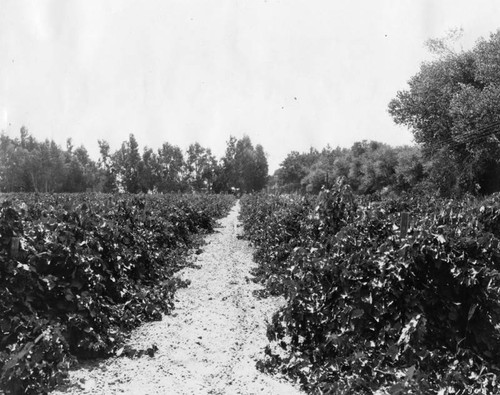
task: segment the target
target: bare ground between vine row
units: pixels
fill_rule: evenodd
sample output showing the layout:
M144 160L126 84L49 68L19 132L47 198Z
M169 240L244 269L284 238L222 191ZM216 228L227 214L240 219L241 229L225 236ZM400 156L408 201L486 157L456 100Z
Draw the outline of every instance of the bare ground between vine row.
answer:
M176 307L172 315L164 316L162 321L145 324L133 332L128 345L138 349L146 349L155 344L159 349L152 357L145 355L139 358L117 357L86 365L70 373L71 386L52 393L57 394L253 394L293 395L302 393L290 383L281 378L267 376L256 369L256 361L261 357L266 343L266 323L284 300L278 298L258 299L252 293L261 287L251 281L250 269L255 265L252 259L252 249L247 242L237 238L240 233L238 217L239 207L238 202L228 216L220 221L220 226L215 233L206 237L206 245L200 255L193 255L193 261L200 268L188 268L179 273L180 277L192 281L188 288L179 290L176 296Z

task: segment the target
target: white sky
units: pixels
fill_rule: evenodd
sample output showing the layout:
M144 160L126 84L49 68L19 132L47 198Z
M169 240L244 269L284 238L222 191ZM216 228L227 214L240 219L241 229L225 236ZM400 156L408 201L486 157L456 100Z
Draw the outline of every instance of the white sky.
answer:
M227 0L89 1L0 0L0 129L15 137L25 124L38 139L52 138L64 148L67 137L72 137L75 145L84 144L94 158L98 157L97 139L106 139L114 150L133 132L141 145L156 148L166 141L184 148L196 141L222 156L230 134L239 137L247 133L254 144L261 143L268 154L271 172L275 170L289 151L307 151L311 145L319 149L327 145L349 147L355 140L372 139L396 145L412 143L411 132L395 125L387 112L387 104L419 68L420 62L431 57L422 43L429 38L442 37L450 28L464 28L463 46L468 49L478 38L500 29L500 1L440 0Z

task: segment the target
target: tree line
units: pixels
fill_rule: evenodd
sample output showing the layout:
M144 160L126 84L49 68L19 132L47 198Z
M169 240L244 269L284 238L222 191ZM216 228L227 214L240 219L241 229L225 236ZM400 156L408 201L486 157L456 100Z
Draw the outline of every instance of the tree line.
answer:
M201 191L218 193L235 191L248 192L261 190L266 184L268 175L267 157L261 145L254 146L247 135L239 139L231 136L227 144L225 155L218 160L209 149L197 143L191 144L185 153L178 147L165 142L158 150L146 147L141 152L137 141L133 134L121 144L120 148L112 152L109 143L104 140L98 140L100 156L97 161L92 160L84 146L75 147L69 138L64 149L51 140L37 141L28 131L26 127L21 127L19 138L11 138L4 133L0 134L0 192L80 192L91 191L112 193L119 192L139 193L154 192L160 193Z
M392 147L384 143L373 141L355 142L351 148L335 148L327 147L320 151L312 148L306 153L292 152L285 158L280 167L271 178L271 187L276 190L287 192L293 192L297 191L315 193L319 192L323 186L332 185L339 178L344 178L357 194L371 194L377 192L389 191L399 193L420 188L424 190L429 182L429 163L424 157L419 147L415 146Z
M416 146L394 147L375 141L356 142L351 148L326 148L321 151L313 149L306 153L290 152L270 180L269 186L280 191L316 192L340 177L345 178L356 192L364 194L386 191L400 192L419 191L447 196L459 196L465 193L486 194L500 190L500 30L486 39L480 39L471 50L453 50L453 38L429 40L427 44L436 59L422 64L419 72L408 80L408 89L397 92L396 97L388 104L388 111L396 123L407 126L414 135ZM69 139L65 151L51 141L37 142L23 127L19 138L12 139L4 135L0 135L0 191L76 192L90 190L108 192L122 191L134 192L167 192L206 191L221 192L235 190L246 192L262 190L268 181L268 164L262 146L254 146L248 137L229 139L224 157L218 161L209 149L195 143L184 153L177 147L166 143L156 151L146 147L141 154L133 134L113 153L107 141L99 141L100 157L97 162L92 161L84 147L74 148Z

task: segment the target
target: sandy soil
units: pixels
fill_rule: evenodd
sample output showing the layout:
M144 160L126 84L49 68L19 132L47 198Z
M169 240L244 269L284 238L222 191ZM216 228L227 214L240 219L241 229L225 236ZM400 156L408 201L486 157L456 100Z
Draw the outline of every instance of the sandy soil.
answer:
M207 244L201 254L193 257L202 268L182 270L180 277L191 280L189 288L178 290L174 314L164 317L162 321L145 324L132 333L130 345L137 348L147 348L156 343L158 350L153 357L145 355L139 358L112 358L90 366L83 367L70 373L70 380L75 385L64 392L53 392L53 394L211 394L252 394L287 395L302 394L294 386L280 378L267 376L256 370L255 363L262 355L262 351L266 344L266 322L283 301L277 298L256 299L251 292L260 287L251 281L249 271L253 266L252 251L247 242L237 238L240 231L238 220L239 204L235 205L229 216L221 220L217 232L206 237Z

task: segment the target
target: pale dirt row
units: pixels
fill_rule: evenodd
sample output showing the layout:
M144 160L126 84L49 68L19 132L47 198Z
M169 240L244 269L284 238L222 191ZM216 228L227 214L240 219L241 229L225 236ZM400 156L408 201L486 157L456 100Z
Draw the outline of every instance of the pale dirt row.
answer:
M255 264L252 260L252 250L248 243L237 238L240 232L238 219L239 207L238 202L228 216L220 221L220 228L206 238L207 244L195 263L202 267L185 269L179 274L182 278L191 280L191 286L177 292L174 314L164 317L162 321L145 324L132 333L130 345L137 348L148 348L154 343L159 349L153 357L145 356L133 359L126 357L114 358L71 372L70 379L78 386L68 389L66 393L79 394L248 394L290 395L301 394L293 385L281 379L260 373L255 367L256 361L263 356L263 349L266 344L266 322L284 301L278 298L256 299L251 292L260 287L250 280L250 270Z

